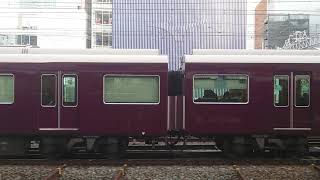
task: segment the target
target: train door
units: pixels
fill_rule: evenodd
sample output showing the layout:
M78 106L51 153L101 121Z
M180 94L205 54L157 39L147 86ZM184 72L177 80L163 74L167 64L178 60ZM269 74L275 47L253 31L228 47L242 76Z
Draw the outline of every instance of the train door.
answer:
M293 96L293 111L292 109L293 117L293 122L292 127L297 128L301 128L307 130L311 130L311 124L312 114L310 98L311 96L311 73L307 73L303 72L305 73L292 73L292 81L294 81L293 92L294 93L290 95Z
M76 73L71 73L59 71L58 72L41 74L41 84L40 95L41 99L39 115L39 130L78 130L78 92L78 77Z
M273 79L274 89L274 102L273 100L275 119L275 126L274 130L311 130L311 114L310 99L311 91L310 93L311 78L311 74L306 72L300 73L291 72L289 73L283 73L274 75Z
M57 84L58 86L58 73L52 72L54 73L47 73L41 74L41 80L40 78L41 83L40 94L41 101L40 103L40 107L38 119L40 129L49 129L58 128L58 104L57 99L58 101L58 89Z

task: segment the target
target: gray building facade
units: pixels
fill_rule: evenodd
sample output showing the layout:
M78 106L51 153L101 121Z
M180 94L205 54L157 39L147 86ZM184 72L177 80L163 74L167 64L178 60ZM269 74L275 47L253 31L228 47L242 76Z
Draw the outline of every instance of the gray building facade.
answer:
M282 48L285 43L285 41L290 37L288 36L297 31L301 31L301 32L305 31L308 36L310 35L310 24L309 15L302 14L298 15L294 14L272 14L267 16L267 19L265 23L264 44L264 48L267 49L273 49Z
M175 71L184 69L184 62L183 58L185 54L191 54L193 49L246 49L246 36L247 4L246 0L161 0L137 0L133 1L129 0L113 0L112 10L113 14L112 31L112 48L129 49L133 48L146 49L160 49L161 54L169 55L169 70Z

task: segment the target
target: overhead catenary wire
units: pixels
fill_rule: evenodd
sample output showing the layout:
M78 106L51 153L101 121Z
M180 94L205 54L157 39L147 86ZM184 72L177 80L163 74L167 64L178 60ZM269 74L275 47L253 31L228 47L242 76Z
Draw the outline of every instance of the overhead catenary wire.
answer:
M233 24L227 23L222 23L216 22L218 23L204 23L196 26L224 25L225 24L231 25L231 29L234 26L254 26L253 24L249 24L237 23ZM43 29L39 28L39 31L46 30L52 30L64 32L65 31L81 32L87 30L70 28L69 29L63 30L57 28L55 29ZM59 11L55 12L50 12L45 11L47 12L22 12L24 19L26 15L31 15L27 13L31 13L34 14L41 13L75 13L73 12L63 12ZM249 15L249 13L238 13L234 14L226 13L226 11L229 11L234 12L235 10L231 10L230 9L226 10L219 10L224 12L223 15ZM211 34L209 35L216 36L230 36L227 31L222 33L216 34ZM113 10L134 10L132 11L141 10L147 10L145 9L138 9L122 8L118 9L114 8ZM50 19L55 19L55 17L30 17L26 17L26 19L30 18L41 19L39 18ZM279 1L282 2L305 2L320 2L320 1L313 1L309 0L307 1ZM238 3L238 2L227 2L220 0L222 1L216 1L213 3L219 3L223 4L228 3ZM66 3L62 1L60 2L40 2L40 1L36 3ZM17 30L13 28L3 29L0 28L0 32L2 30ZM153 2L153 4L166 4L166 2L163 2L159 3ZM170 4L181 4L183 3L175 2L170 2ZM75 19L73 18L62 18L56 17L58 19ZM6 16L2 16L1 13L6 13L4 12L0 12L0 18ZM197 10L208 10L208 9L200 8ZM128 4L140 4L132 2L134 3L129 2L131 3L125 3ZM251 36L251 34L247 32L246 36ZM236 10L237 11L250 11L248 10ZM70 2L71 5L71 3L78 4L78 2ZM174 8L170 10L182 10L180 9L176 9ZM252 33L252 35L260 36L257 34ZM151 14L146 12L145 12L141 14ZM208 15L205 13L201 13L201 15ZM216 13L213 14L216 15L220 15L222 14ZM200 4L198 3L188 3L191 4ZM204 32L203 35L206 35L207 32ZM26 3L35 3L31 1L29 2ZM311 12L319 12L317 11L308 11ZM89 20L86 18L84 19L80 19L83 20ZM85 12L78 12L81 13L85 14ZM320 14L311 14L314 15L320 15ZM129 15L131 13L125 12ZM136 15L137 12L132 13ZM139 3L142 4L148 4L146 3ZM38 33L38 34L43 32L35 32ZM103 4L108 4L106 3L100 3ZM258 14L254 13L256 14L254 15L260 15ZM126 33L122 31L121 33ZM239 3L243 3L244 2L239 2ZM162 13L157 13L160 14L164 14ZM288 10L284 10L282 11L286 11ZM17 12L13 12L11 13L15 13ZM74 9L76 8L71 8ZM261 14L264 15L266 14ZM238 35L240 34L235 34Z
M44 4L51 3L49 4L55 3L72 4L81 2L84 3L92 3L92 1L96 4L111 4L111 2L98 2L94 0L87 2L79 0L77 1L52 1L54 2L46 1L32 1L14 2L9 4L33 4L35 3ZM298 3L315 2L319 2L319 0L281 0L278 1L274 3L286 3L291 2ZM214 3L231 3L233 4L242 3L241 1L239 2L234 2L231 0L215 0ZM245 3L268 3L266 2L262 2L259 0L255 0L257 1L248 1ZM132 2L128 2L122 3L118 2L116 3L123 4L132 4ZM179 4L185 4L182 2L174 2L172 3ZM169 4L166 2L159 2L156 4L164 3ZM196 4L194 3L189 3L192 4ZM171 2L170 3L171 5Z

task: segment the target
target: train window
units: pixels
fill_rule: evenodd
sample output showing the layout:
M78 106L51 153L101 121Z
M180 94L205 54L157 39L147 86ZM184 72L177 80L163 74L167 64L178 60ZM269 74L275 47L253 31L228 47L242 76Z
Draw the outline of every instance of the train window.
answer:
M236 104L243 103L248 103L248 92L249 88L248 83L248 75L229 75L194 75L193 101L196 103L210 103L214 104L219 103L229 103Z
M0 74L0 104L13 104L14 102L14 76L11 74Z
M77 75L63 75L63 106L68 106L72 107L77 106L78 92L78 84Z
M277 107L287 107L289 104L289 76L285 75L275 75L274 78L274 105Z
M56 90L57 92L56 85L56 75L54 74L47 74L41 76L41 105L45 107L55 107L56 103Z
M104 103L133 103L154 104L158 104L160 101L160 83L160 76L147 76L125 75L104 75L104 93L103 95Z
M308 107L310 104L310 76L308 75L296 75L295 78L295 106L300 107Z

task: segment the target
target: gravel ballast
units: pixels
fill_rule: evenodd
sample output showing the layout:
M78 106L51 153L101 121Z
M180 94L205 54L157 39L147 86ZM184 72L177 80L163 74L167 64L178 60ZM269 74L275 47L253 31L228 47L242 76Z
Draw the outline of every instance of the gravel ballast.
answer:
M132 180L181 180L179 179L188 180L235 180L240 179L234 166L228 165L218 165L214 166L136 166L127 168L125 179ZM320 174L318 171L307 165L240 165L235 167L239 169L246 180L282 180L286 179L295 180L315 180L320 179ZM63 173L62 180L103 180L114 179L117 174L122 167L100 166L67 166ZM1 165L0 168L0 180L34 180L43 179L52 173L57 168L54 166L30 166L9 165L11 166Z

